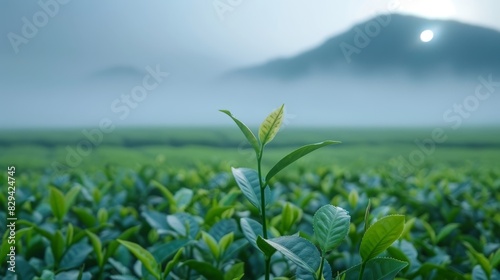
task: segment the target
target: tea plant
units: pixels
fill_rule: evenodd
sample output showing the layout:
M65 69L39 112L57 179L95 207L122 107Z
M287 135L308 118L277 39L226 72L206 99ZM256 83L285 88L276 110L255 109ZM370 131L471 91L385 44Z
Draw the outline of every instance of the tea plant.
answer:
M268 232L266 209L271 192L269 185L274 176L286 167L304 156L320 148L341 142L329 140L301 147L287 155L276 163L264 177L262 170L262 160L265 146L274 139L279 130L283 120L284 110L284 104L268 116L260 126L257 138L247 126L226 110L220 110L233 119L255 151L257 162L257 170L246 168L232 168L232 172L237 184L250 203L260 210L262 225L257 222L243 217L240 222L243 233L250 243L264 254L265 266L265 280L270 279L271 271L271 258L277 250L297 266L296 275L298 279L312 279L317 280L332 279L332 269L328 262L325 262L326 255L340 244L348 234L350 227L350 216L344 209L330 205L326 205L317 210L313 218L314 234L315 239L319 245L320 251L308 240L296 235L271 238ZM367 228L360 245L360 254L362 258L362 263L347 270L336 278L340 279L387 279L394 278L397 273L408 264L405 262L389 258L375 258L400 237L404 227L404 216L393 215L384 218ZM285 204L281 218L282 224L289 225L296 219L296 212L290 210L289 204ZM369 225L366 217L364 225Z

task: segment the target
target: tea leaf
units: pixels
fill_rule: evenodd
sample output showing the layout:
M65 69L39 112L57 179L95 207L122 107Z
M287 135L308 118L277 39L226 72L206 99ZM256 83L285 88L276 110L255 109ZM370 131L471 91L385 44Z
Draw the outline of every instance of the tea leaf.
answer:
M298 266L313 274L319 269L320 263L320 255L318 251L314 245L306 239L296 236L282 236L284 237L279 237L268 240L261 239L274 248Z
M151 253L150 253L145 249L139 245L135 243L123 240L118 240L118 242L127 248L142 264L147 270L149 272L157 279L161 279L160 274L159 266L157 262Z
M66 209L67 209L65 201L65 198L62 192L54 187L50 187L49 194L49 203L51 207L51 209L54 215L57 219L58 221L62 221L66 213Z
M436 237L436 243L438 243L443 239L449 235L453 231L459 227L459 224L457 223L452 223L443 227Z
M329 140L322 142L308 145L301 147L290 153L283 158L277 163L273 166L266 176L265 181L267 183L278 173L286 167L299 159L312 152L320 148L328 145L341 143L338 141L331 141Z
M331 205L325 205L316 212L313 218L314 233L319 244L320 249L325 253L337 247L345 238L349 232L350 224L350 217L347 211L339 207L335 207Z
M190 244L191 240L190 242L188 239L178 239L171 241L161 245L152 250L151 253L159 263L162 263L172 256L177 251L186 246Z
M176 264L178 264L183 253L184 249L185 248L180 248L176 253L171 261L168 262L163 273L164 276L167 276L172 270Z
M100 267L103 265L102 244L98 236L88 230L85 231L90 240L96 254L96 256L97 262Z
M240 223L242 230L243 234L250 243L251 245L260 250L260 249L257 245L256 240L257 242L257 236L263 234L263 228L261 224L256 221L250 219L244 218L240 219Z
M300 267L299 266L296 270L296 279L307 280L317 280L315 274L317 275L319 273L312 274L308 271ZM327 261L325 260L323 268L323 276L322 280L331 280L333 276L332 275L332 271L331 267ZM319 267L318 270L319 272Z
M405 267L409 264L405 262L394 259L388 258L377 258L367 261L364 272L361 279L359 275L361 272L361 264L355 266L342 273L346 280L356 280L360 279L367 280L394 279L397 274Z
M232 243L234 240L234 234L235 233L231 232L221 238L221 239L218 243L218 247L219 247L222 254L223 254Z
M215 258L216 259L218 259L220 255L220 252L219 245L215 239L209 234L205 232L202 232L202 238L204 242L205 242Z
M81 242L74 244L66 250L66 251L60 262L59 269L64 270L80 267L85 261L90 253L92 252L93 248L85 242Z
M208 279L219 280L224 280L224 276L223 273L209 263L192 260L188 260L182 264L186 265L192 269L193 269Z
M492 268L490 263L488 259L484 256L484 254L477 252L471 244L467 242L464 242L465 247L467 247L467 248L471 254L479 264L489 277L489 275L491 275Z
M64 197L65 201L65 213L67 213L69 209L74 202L81 189L81 187L80 185L76 185L76 186L72 188L68 191Z
M283 120L284 108L284 104L280 107L267 116L259 128L259 139L262 146L263 146L272 141L278 132L281 126Z
M246 168L232 168L232 172L236 182L244 195L250 202L254 206L258 209L262 208L261 207L260 202L260 186L259 182L258 173L254 170Z
M276 251L276 249L272 246L264 239L261 236L257 236L256 243L260 251L264 253L264 255L270 258Z
M53 236L51 242L51 246L52 252L54 256L54 259L58 262L60 261L65 249L65 240L63 236L62 235L61 231L58 230Z
M226 110L220 110L220 112L224 113L233 119L234 122L236 123L247 139L247 141L251 144L255 151L257 156L260 152L260 146L258 141L254 134L251 131L246 125L237 119L232 115L230 111Z
M241 262L234 264L226 273L223 280L237 280L241 279L244 275L244 263L242 262Z
M175 193L174 198L176 202L176 207L177 205L178 210L182 211L190 204L194 193L193 192L191 189L181 188L180 190Z
M404 228L404 222L405 218L401 215L391 215L383 218L379 220L367 229L362 239L360 247L360 254L364 262L374 258L385 250L395 241L399 238Z

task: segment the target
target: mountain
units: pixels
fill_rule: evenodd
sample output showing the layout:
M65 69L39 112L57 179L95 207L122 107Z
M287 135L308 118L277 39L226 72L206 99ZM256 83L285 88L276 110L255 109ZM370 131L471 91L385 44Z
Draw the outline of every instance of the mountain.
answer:
M290 58L277 59L261 65L236 70L229 73L227 77L254 77L289 80L319 74L329 74L364 75L383 74L388 71L404 72L414 77L425 76L431 76L444 72L459 76L464 75L475 75L487 73L500 73L500 32L494 30L453 21L433 20L396 14L389 14L379 16L354 26L349 30L324 42L320 46ZM420 40L421 32L428 29L433 31L435 37L429 42L425 43Z

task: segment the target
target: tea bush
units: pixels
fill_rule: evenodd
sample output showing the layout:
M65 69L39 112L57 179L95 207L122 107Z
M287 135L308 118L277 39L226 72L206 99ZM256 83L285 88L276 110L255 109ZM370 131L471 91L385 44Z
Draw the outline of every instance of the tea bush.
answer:
M403 179L392 170L383 168L360 172L327 166L311 170L300 169L298 173L285 172L283 168L307 153L336 142L327 141L300 148L279 162L265 174L257 161L257 171L244 167L220 165L201 165L194 169L159 169L151 164L131 169L109 166L93 173L74 171L62 175L46 173L20 174L16 180L16 275L7 272L8 234L6 223L0 224L2 234L0 275L5 279L107 279L262 279L267 277L277 279L454 279L500 279L500 171L473 168L464 174L447 168L418 173ZM272 125L260 129L255 141L243 124L226 111L250 140L259 160L263 157L264 146L276 135L281 107L265 120ZM0 192L0 220L7 221L7 196ZM8 181L5 174L0 174L1 183Z

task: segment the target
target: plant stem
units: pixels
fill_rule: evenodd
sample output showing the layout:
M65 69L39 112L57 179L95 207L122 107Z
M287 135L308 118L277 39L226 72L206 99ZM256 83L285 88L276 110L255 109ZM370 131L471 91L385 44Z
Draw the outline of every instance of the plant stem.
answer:
M267 240L267 230L266 215L265 190L265 186L263 186L262 176L261 165L261 161L263 153L263 146L258 157L258 172L260 189L261 199L261 213L263 228L263 238Z
M317 279L319 280L323 279L323 270L325 258L325 256L323 252L322 253L320 267L318 272Z
M266 239L268 238L267 233L266 216L266 209L265 202L262 202L261 205L262 218L263 228L263 238ZM264 188L261 188L261 201L266 201L265 200L265 195Z
M266 255L265 260L265 280L269 280L270 278L270 267L271 257L267 257Z
M97 277L97 279L101 279L100 280L104 279L103 276L104 276L103 273L104 266L100 266L99 269Z
M190 258L192 258L193 251L193 247L191 246L190 245L188 256ZM192 268L188 267L187 274L187 280L190 280L191 273L191 269Z
M363 276L365 268L366 263L364 262L362 262L361 267L360 273L358 279L358 280L362 280L363 278Z
M262 180L261 162L263 154L263 146L262 144L261 149L257 159L258 171L259 182L261 198L261 213L263 228L263 238L266 239L268 238L267 232L266 213L266 203L265 190L266 184L265 186ZM269 280L270 278L270 261L271 261L270 257L266 256L265 257L265 280Z

